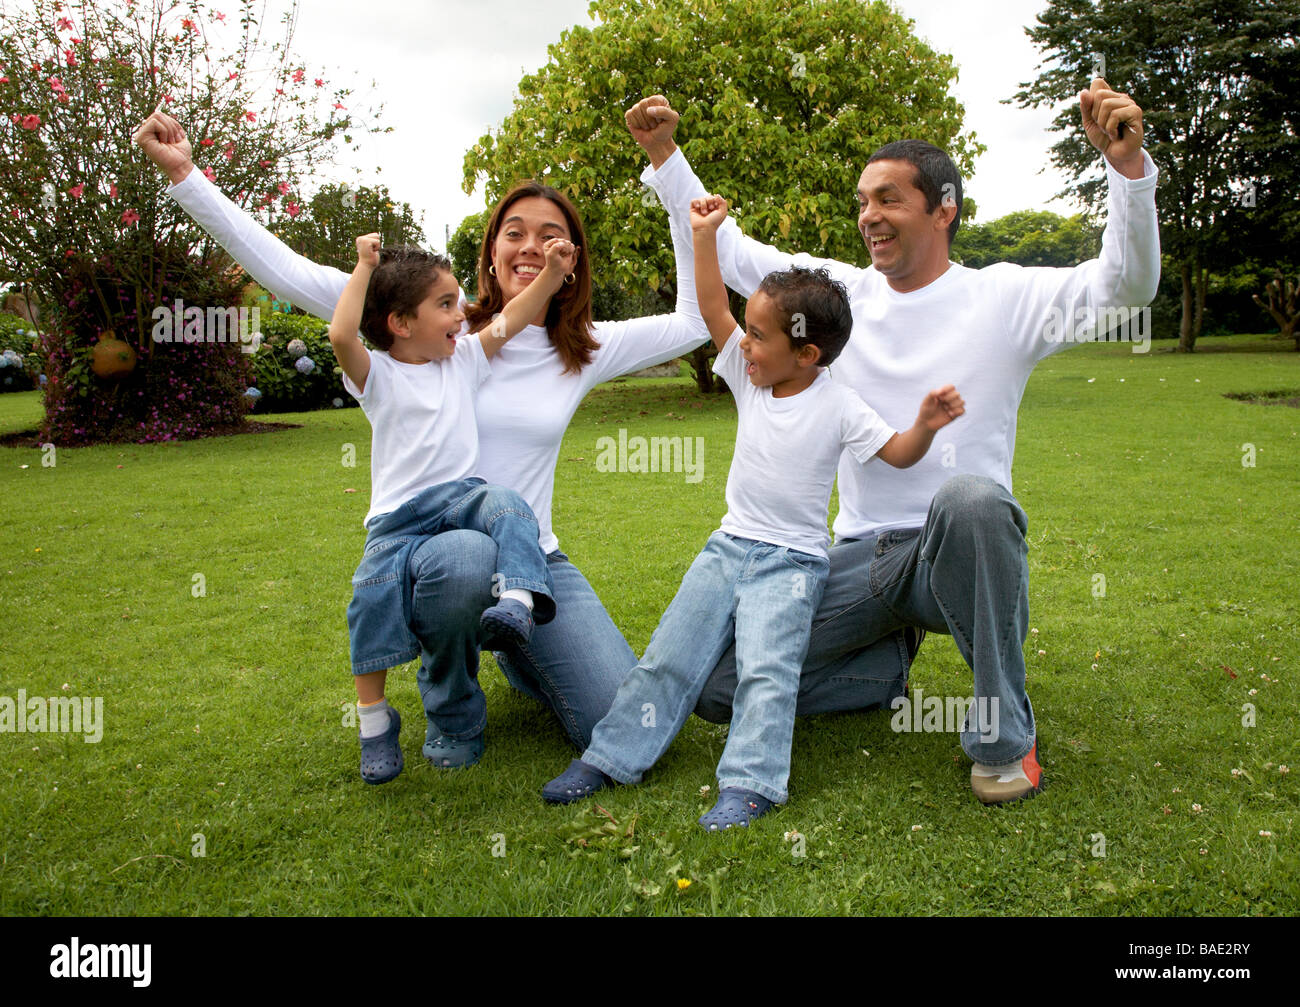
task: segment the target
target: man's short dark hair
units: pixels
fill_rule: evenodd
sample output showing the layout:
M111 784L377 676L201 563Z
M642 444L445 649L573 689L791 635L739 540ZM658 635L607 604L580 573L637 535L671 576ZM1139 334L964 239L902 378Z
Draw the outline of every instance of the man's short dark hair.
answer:
M944 187L951 184L957 212L948 228L948 237L950 246L958 230L962 211L963 199L962 181L954 163L945 151L927 142L918 140L901 140L884 145L875 151L868 160L868 164L883 160L900 160L910 164L915 168L914 186L926 196L927 213L932 213L940 204L945 194Z
M410 246L381 248L379 264L372 273L367 290L361 320L361 330L366 339L377 349L388 351L394 342L394 337L388 326L388 315L393 312L405 317L414 317L421 302L426 299L440 271L452 273L451 264L447 257Z
M785 316L784 331L796 352L802 345L815 345L820 351L819 366L827 366L836 359L849 339L853 323L848 295L844 284L832 278L824 267L813 270L801 267L792 267L787 270L769 273L756 288L770 297L781 314Z

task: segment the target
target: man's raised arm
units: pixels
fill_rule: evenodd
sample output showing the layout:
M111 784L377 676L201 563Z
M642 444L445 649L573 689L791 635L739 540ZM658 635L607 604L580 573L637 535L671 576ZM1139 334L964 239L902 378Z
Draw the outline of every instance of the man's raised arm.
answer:
M641 180L656 192L674 224L690 235L690 203L709 194L675 143L673 136L679 116L662 95L653 95L640 101L625 113L629 129L650 159L651 165L642 173ZM834 278L847 283L861 270L857 267L834 260L817 258L804 253L790 254L746 236L730 216L719 230L717 236L718 256L724 283L746 297L750 297L765 275L797 265L809 268L825 267Z

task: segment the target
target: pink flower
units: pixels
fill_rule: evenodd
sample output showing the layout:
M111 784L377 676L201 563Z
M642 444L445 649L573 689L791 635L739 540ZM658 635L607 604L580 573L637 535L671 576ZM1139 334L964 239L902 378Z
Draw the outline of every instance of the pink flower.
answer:
M290 217L293 218L300 214L301 210L300 205L291 202L286 204L285 208Z
M334 103L333 108L337 110L346 110L345 106L339 103Z
M65 17L58 18L57 29L63 31L69 31L73 29L73 25L72 21Z
M20 210L16 208L12 208L10 212L12 217L16 218L20 217Z
M314 85L319 88L324 86L325 81L324 83L323 79L317 78L314 81Z
M70 49L64 51L64 54L67 66L71 68L76 68L77 64L74 52Z
M202 173L207 177L209 181L215 182L215 173L211 167L206 167Z
M238 78L239 75L238 72L230 72L228 75L228 80L232 80Z
M80 183L67 190L68 194L79 199L83 197L84 189L85 188L84 183Z
M224 23L226 19L226 14L219 12L214 15L215 20L219 21Z
M110 183L110 187L109 194L111 199L116 199L118 195L118 189L115 183Z
M73 45L77 45L82 43L82 39L73 37L68 40Z
M215 144L215 141L210 138L205 138L200 141L200 146L211 146Z
M256 122L256 114L251 111L247 111L243 114L246 120L251 123Z
M281 88L277 88L276 90L276 94L279 95L284 95L285 91ZM4 79L7 80L7 78Z
M192 32L197 33L198 29L194 21L188 18L182 19L182 28Z
M260 160L258 165L264 168L269 167L274 163L270 160Z
M35 130L42 124L39 115L33 114L25 115L21 120L21 127L28 130Z
M0 83L9 83L10 79L6 76L0 76Z
M58 101L61 103L70 103L70 97L65 93L60 93L58 96Z
M140 215L134 209L129 209L124 211L120 218L122 223L128 226L136 224L140 219Z
M224 148L223 153L227 160L232 160L235 152L235 143L232 141Z
M60 79L56 77L50 77L47 80L53 91L60 94L66 90Z
M169 105L173 103L174 101L173 97L164 93L162 96L164 102Z
M290 187L287 182L280 182L277 187L278 191L282 194L288 194Z
M304 80L305 74L304 70L299 69L294 72L292 79L294 83L300 83Z

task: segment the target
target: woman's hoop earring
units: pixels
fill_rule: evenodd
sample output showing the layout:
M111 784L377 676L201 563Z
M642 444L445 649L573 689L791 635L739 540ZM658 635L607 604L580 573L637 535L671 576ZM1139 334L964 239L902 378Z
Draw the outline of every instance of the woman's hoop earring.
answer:
M564 278L564 284L573 284L576 280L576 274L572 272Z
M494 263L489 266L488 274L496 278L495 264Z

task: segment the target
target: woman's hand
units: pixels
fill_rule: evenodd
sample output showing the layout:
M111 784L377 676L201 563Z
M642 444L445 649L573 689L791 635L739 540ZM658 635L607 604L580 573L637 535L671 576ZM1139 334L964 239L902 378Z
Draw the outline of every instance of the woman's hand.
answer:
M174 185L180 183L193 168L192 147L183 129L177 120L163 112L161 102L155 112L136 129L132 138L144 151L147 156L164 170Z

